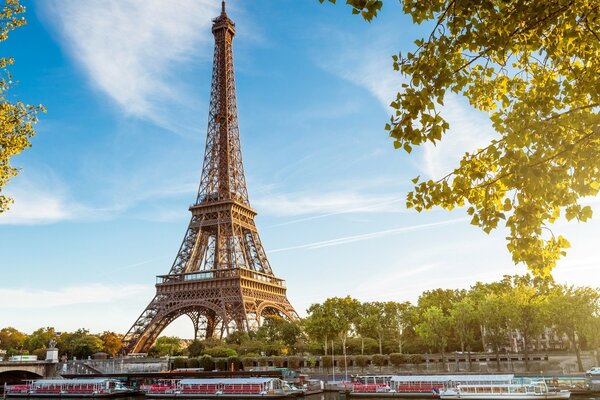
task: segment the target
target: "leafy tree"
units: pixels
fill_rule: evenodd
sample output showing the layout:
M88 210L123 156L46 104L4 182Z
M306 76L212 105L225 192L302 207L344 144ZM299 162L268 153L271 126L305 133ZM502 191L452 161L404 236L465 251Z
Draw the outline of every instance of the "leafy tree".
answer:
M317 342L323 345L324 354L327 355L328 339L333 336L330 328L326 323L327 316L323 306L320 304L315 303L307 309L307 317L302 320L302 326L311 341Z
M530 343L531 339L542 334L544 330L546 319L543 311L545 307L546 296L540 294L537 288L524 282L520 282L513 288L505 294L507 307L512 311L509 314L510 326L519 332L522 337L526 371L529 369L529 365L528 360Z
M40 328L36 330L24 340L24 345L27 350L32 353L36 350L41 349L46 349L50 340L56 338L56 333L54 327L47 327L43 328ZM63 349L60 346L59 344L59 349Z
M340 298L329 298L322 304L314 304L307 310L308 316L304 319L303 324L304 329L310 338L324 344L324 352L327 356L328 342L344 334L343 332L348 332L351 327L351 323L348 319L344 318L343 314L338 312L337 308Z
M27 335L23 333L12 327L8 327L0 329L0 349L9 350L16 350L22 348L24 345Z
M431 307L437 307L442 311L444 315L448 315L451 308L452 308L453 304L461 300L465 295L465 291L449 289L436 289L434 290L426 291L421 294L418 299L417 304L420 309L424 311Z
M449 314L451 326L456 334L460 343L461 352L464 352L466 348L470 352L476 337L477 323L475 308L471 299L467 297L454 304Z
M448 337L450 328L450 324L449 317L445 316L442 310L436 306L431 306L425 310L422 316L422 322L416 327L417 333L431 350L438 351L442 354L442 360L445 365L445 353L448 341Z
M275 315L273 316L268 316L256 333L256 338L261 341L269 343L279 342L285 345L289 349L293 349L295 345L302 336L302 332L298 323L294 321L289 321L281 317Z
M182 349L181 339L177 337L168 337L164 336L158 338L152 347L150 352L158 356L170 355L177 355Z
M224 358L228 357L237 356L237 352L233 349L228 347L222 346L214 346L216 347L208 348L205 350L205 354L207 354L215 358Z
M587 287L576 287L563 285L559 285L548 295L548 308L550 312L551 320L559 333L567 336L576 354L579 370L583 372L583 367L581 357L581 340L588 335L592 338L598 335L598 331L592 329L598 325L595 325L600 314L600 291Z
M77 338L73 343L73 355L81 359L86 358L96 353L101 351L103 347L103 343L101 339L95 335L91 335L87 334Z
M100 339L101 339L103 343L102 350L113 357L117 355L121 350L123 346L121 339L122 335L119 335L113 332L105 331L100 335Z
M361 311L363 321L362 322L363 329L370 335L377 338L379 345L379 354L383 354L383 340L387 332L389 332L390 320L390 316L387 312L386 303L380 302L366 302L368 303L363 303Z
M204 345L201 341L197 340L195 340L189 345L187 349L191 357L197 357L203 354L204 350Z
M397 341L399 354L403 352L402 345L403 347L403 337L405 330L409 327L411 318L411 313L414 312L414 306L408 302L399 303L393 302L388 302L386 305L386 313L388 316L390 324L389 328L395 340Z
M441 141L450 126L443 116L443 102L456 94L463 95L475 109L489 114L496 135L487 146L467 152L456 168L438 180L414 178L415 188L407 197L407 205L419 211L438 206L449 209L467 204L471 223L490 233L502 220L509 230L507 246L515 263L523 262L536 275L547 276L570 244L563 236L551 234L548 227L562 215L569 220L587 221L592 215L592 208L581 204L581 197L596 195L600 188L600 170L596 164L600 150L600 10L596 1L586 0L559 1L549 0L462 2L451 0L427 1L403 0L403 9L417 25L431 21L433 27L429 36L415 41L416 50L393 56L393 67L407 78L392 105L395 112L386 128L394 140L394 146L410 153L415 146ZM346 0L354 11L370 21L383 5L380 0Z
M506 343L510 330L509 326L510 318L510 310L506 302L506 297L500 294L492 293L488 293L484 299L478 304L477 311L478 317L484 328L484 335L486 343L492 347L495 353L497 362L497 366L498 372L501 368L500 361L500 350Z
M18 154L26 148L31 146L29 139L36 134L34 126L37 122L37 113L45 109L41 106L35 106L27 105L19 101L11 102L7 97L7 92L12 84L12 77L8 71L7 67L14 64L14 59L7 57L0 57L0 69L4 71L0 76L0 213L6 211L13 200L1 194L2 190L9 180L17 174L18 170L10 164L11 157ZM6 0L0 11L0 42L5 41L11 31L26 24L25 17L19 16L25 12L25 7L20 4L19 0Z

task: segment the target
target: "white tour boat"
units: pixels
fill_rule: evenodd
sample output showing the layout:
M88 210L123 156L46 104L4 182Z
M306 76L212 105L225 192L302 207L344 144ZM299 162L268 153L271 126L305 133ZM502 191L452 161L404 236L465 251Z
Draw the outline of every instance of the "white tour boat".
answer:
M570 393L568 390L550 391L544 380L534 380L523 378L513 380L508 383L460 383L453 387L449 387L440 392L440 399L445 400L470 399L493 400L521 400L538 399L561 400L569 399Z
M351 397L380 397L403 398L426 398L439 397L440 392L461 383L475 383L479 384L486 383L492 383L497 384L506 383L510 383L515 376L511 374L505 375L404 375L382 376L360 376L356 378L351 390L346 394Z
M194 379L182 379L173 384L168 384L150 385L143 388L145 396L151 398L190 398L195 399L230 398L241 399L294 397L300 394L301 390L292 390L286 382L278 378L260 377L253 378L216 378Z
M17 385L5 385L4 393L6 397L24 397L28 398L37 397L64 397L68 398L75 397L110 397L129 396L135 392L126 386L119 380L107 378L92 378L90 379L43 379L30 381L25 384Z

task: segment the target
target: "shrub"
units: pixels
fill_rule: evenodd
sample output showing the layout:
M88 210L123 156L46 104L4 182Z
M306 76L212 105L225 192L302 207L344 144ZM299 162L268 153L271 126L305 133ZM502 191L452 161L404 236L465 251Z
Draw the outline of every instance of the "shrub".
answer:
M204 369L206 371L211 371L215 369L215 365L213 357L209 355L205 355L199 360L200 362L200 367Z
M423 355L419 354L413 354L409 356L410 363L415 364L420 364L424 362L424 358Z
M224 358L219 358L215 360L215 367L220 371L227 371L228 369L228 359Z
M369 364L369 357L364 355L359 355L355 357L355 362L356 366L360 367L361 369L365 367Z
M248 367L253 367L254 365L254 358L252 357L245 357L241 359L242 364L245 368Z
M261 366L268 366L268 361L267 357L259 357L258 360L258 365Z
M393 353L389 355L389 359L391 364L397 367L404 363L405 362L405 358L403 354L399 353Z
M325 368L331 368L332 366L332 357L330 356L322 356L321 359L322 367Z
M379 354L377 354L372 356L372 363L377 366L381 367L384 366L386 361L384 356Z
M239 357L235 356L230 356L232 357L228 357L228 362L229 368L227 369L231 370L233 365L233 370L238 371L236 370L240 370L242 365L241 360Z
M181 357L178 357L173 360L173 367L174 369L178 369L185 368L186 366L186 359Z
M274 368L275 367L280 368L284 366L284 358L279 356L277 356L272 358Z
M198 358L188 358L186 362L186 368L199 368L200 366L200 362Z
M288 368L291 368L296 369L300 368L302 360L301 357L295 356L291 356L289 357L288 358Z
M305 366L312 368L314 368L316 365L317 359L316 357L312 355L309 355L304 357Z

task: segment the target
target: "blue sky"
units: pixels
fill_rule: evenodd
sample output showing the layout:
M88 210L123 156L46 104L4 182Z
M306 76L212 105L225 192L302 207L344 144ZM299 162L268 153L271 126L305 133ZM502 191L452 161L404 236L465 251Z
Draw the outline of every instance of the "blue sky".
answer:
M0 326L13 326L28 332L40 326L54 326L59 330L126 331L154 295L155 275L168 273L189 220L188 206L194 201L203 157L212 64L211 19L219 14L219 0L85 0L26 0L28 25L13 33L1 50L17 59L11 70L17 83L11 93L25 102L45 105L49 112L42 116L32 147L12 161L23 170L5 190L16 199L10 211L0 216ZM487 116L473 111L459 98L450 98L444 110L452 129L443 144L414 151L411 156L394 149L383 128L395 93L403 79L391 68L391 54L411 50L413 40L425 34L425 27L414 27L394 1L387 2L380 16L371 25L352 15L346 6L320 5L317 0L257 0L250 2L228 1L228 14L237 24L234 45L239 116L245 167L251 204L259 212L256 221L274 272L287 281L289 299L302 316L309 305L329 297L349 294L361 300L415 300L424 289L468 287L476 281L492 281L506 274L524 273L523 266L514 266L506 249L502 229L488 236L468 223L463 210L416 213L403 205L412 178L418 175L440 177L465 151L475 149L493 136ZM584 224L558 222L554 233L564 233L574 245L554 273L559 282L600 286L599 257L594 247L599 227L597 220ZM164 333L188 337L193 335L191 323L183 317L174 322Z

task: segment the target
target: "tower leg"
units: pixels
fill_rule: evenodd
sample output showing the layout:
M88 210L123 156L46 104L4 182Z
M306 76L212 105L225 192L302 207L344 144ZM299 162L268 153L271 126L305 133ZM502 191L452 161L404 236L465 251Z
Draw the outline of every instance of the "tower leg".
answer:
M192 320L194 331L194 341L198 340L198 334L200 322L200 318L201 318L200 314L198 311L194 311L187 314L190 318Z

